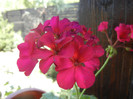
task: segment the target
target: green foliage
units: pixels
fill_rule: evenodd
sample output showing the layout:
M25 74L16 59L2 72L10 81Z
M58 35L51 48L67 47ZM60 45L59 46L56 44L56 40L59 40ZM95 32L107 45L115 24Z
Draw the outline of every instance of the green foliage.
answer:
M106 52L106 56L110 55L110 57L112 57L117 54L117 50L112 46L108 45L108 46L105 50Z
M0 94L0 99L1 99L2 95L1 91Z
M9 25L8 20L4 20L2 15L0 15L0 51L11 51L14 47L15 49L16 44L15 46L15 32L13 30L13 24L10 23Z
M62 99L76 99L76 92L73 87L71 90L60 90L62 91L58 94L61 96L58 96Z
M61 99L59 98L52 93L44 93L40 99Z
M23 3L25 6L25 7L30 8L44 7L44 5L50 6L48 5L53 6L54 5L60 7L58 6L62 6L64 4L64 0L47 0L49 1L43 0L24 0Z
M44 1L45 0L23 0L23 4L26 6L24 7L31 8L43 7Z
M7 96L11 94L12 93L14 92L12 91L6 91L5 94L5 96Z
M47 6L51 5L55 5L58 6L57 9L60 5L62 3L62 5L64 5L64 3L66 4L71 3L76 3L80 1L78 0L0 0L0 8L1 6L0 11L7 11L19 9L34 8ZM63 4L62 2L64 2ZM60 9L62 9L61 7ZM62 6L63 7L65 6Z
M53 63L49 70L46 74L46 75L48 78L52 78L53 82L54 81L56 80L57 72L55 71L55 67Z
M77 99L75 91L73 89L71 90L62 90L59 94L61 95L58 97L56 96L52 93L44 93L40 99ZM79 99L98 99L93 95L84 95Z
M16 90L16 87L15 89L13 85L11 85L10 88L10 90L5 92L4 96L7 96L16 91L20 90L21 88L19 85ZM14 90L14 91L13 92L13 90Z
M49 6L55 6L56 9L52 9L55 10L57 9L57 13L61 11L65 8L64 4L64 0L47 0L49 1L43 0L24 0L23 3L26 8L35 8L42 7L46 6L44 7Z
M20 85L19 87L18 85L16 89L13 85L11 85L8 80L4 85L6 88L6 86L10 88L9 89L8 91L5 91L4 95L5 97L16 91L21 89Z
M5 11L15 10L18 9L22 9L26 8L23 3L23 0L0 0L0 11L4 12Z
M83 99L98 99L93 95L84 95L80 98Z
M9 84L9 81L8 81L3 85L5 86Z

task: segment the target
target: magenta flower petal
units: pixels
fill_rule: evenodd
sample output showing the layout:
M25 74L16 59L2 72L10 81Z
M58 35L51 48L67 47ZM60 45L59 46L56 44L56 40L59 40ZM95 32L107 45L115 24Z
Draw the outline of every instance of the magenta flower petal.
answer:
M73 56L74 52L74 49L73 44L69 44L65 45L59 52L58 55L59 55L65 58L69 58Z
M88 34L92 34L93 32L92 33L91 28L89 28L87 32Z
M93 56L93 52L92 48L87 46L88 45L84 45L80 47L78 54L78 58L80 62L83 62L88 60L92 58Z
M101 45L97 45L93 47L93 53L95 57L100 57L105 54L103 53L105 52Z
M70 22L67 18L62 19L64 20L60 20L59 24L60 32L61 33L65 32L67 27L69 26Z
M33 31L34 31L41 35L44 34L44 25L43 25L40 23L37 28L30 30Z
M102 32L108 29L108 22L104 21L103 22L102 21L98 27L98 31Z
M131 37L133 40L133 25L130 25L131 33Z
M59 16L56 16L52 17L52 18L50 22L50 25L55 33L58 34L59 32Z
M130 26L128 25L122 24L118 24L120 25L116 27L115 30L117 33L117 39L121 42L125 42L125 41L129 42L130 40L130 35L129 37L130 31Z
M64 37L60 39L55 41L55 43L57 43L59 50L61 48L65 45L72 41L74 39L71 37Z
M22 43L17 46L20 52L20 57L27 56L29 56L31 54L30 47L28 43L24 42L25 43Z
M74 41L79 45L84 45L84 39L80 36L76 35L74 38Z
M50 24L50 20L46 20L44 23L44 27L51 25Z
M53 54L50 50L44 49L35 49L32 53L32 57L39 59L46 59L52 55Z
M85 88L85 89L90 87L94 84L95 80L95 76L93 72L92 71L85 68L81 66L79 67L77 67L75 71L75 77L77 84L80 88Z
M46 46L51 47L49 48L54 48L55 46L55 42L54 37L52 33L47 33L45 34L41 37L39 41L41 42Z
M99 69L100 62L98 58L92 58L91 60L84 62L85 66L93 71L96 71L94 70Z
M87 27L86 29L85 25L81 25L81 29L83 30L81 32L84 36L86 32L87 34Z
M34 68L38 61L35 59L31 59L30 57L26 57L24 58L20 58L17 60L17 64L19 69L19 71L25 72L25 75L28 76L29 76Z
M40 62L39 65L41 72L45 74L45 72L46 74L53 62L53 57L50 57L44 60L43 58Z
M72 67L73 65L73 64L71 60L67 58L61 58L57 56L55 60L57 61L54 62L56 66L55 70L56 68L56 71L59 71L67 69Z
M131 33L131 37L133 40L133 33Z
M35 42L36 39L40 38L40 35L37 33L29 33L29 34L25 36L25 42L31 43L31 44Z
M90 36L87 37L89 38L85 38L88 40L86 44L90 46L97 45L97 44L100 40L94 35L90 35Z
M75 71L73 67L71 68L66 70L60 71L57 75L57 82L59 86L60 87L64 89L71 89L73 86L75 82L74 74L74 70Z

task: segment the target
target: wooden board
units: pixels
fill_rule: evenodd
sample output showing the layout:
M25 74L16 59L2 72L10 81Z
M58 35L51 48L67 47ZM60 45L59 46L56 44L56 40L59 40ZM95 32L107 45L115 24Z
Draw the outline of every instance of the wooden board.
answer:
M97 96L98 98L99 99L133 99L133 76L132 78L133 72L133 52L128 52L120 48L119 47L117 56L113 57L110 61L110 62L106 67L96 79L96 81L93 87L92 87L85 92L88 94L93 94ZM97 27L101 21L109 21L109 34L112 40L115 41L116 39L116 34L113 29L115 26L119 25L119 23L133 24L133 0L80 0L79 9L79 20L80 24L83 24L87 26L88 27L92 27L92 29L96 35L100 38L101 41L100 42L103 46L104 48L107 47L108 43L106 38L105 35L99 32L97 32ZM102 59L101 57L101 63L102 65L105 59L105 55ZM131 45L133 48L133 43Z

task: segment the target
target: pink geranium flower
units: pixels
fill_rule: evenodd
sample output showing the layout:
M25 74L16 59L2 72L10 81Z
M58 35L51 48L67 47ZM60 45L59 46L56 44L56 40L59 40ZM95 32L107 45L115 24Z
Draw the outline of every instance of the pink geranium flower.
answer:
M26 76L30 75L35 66L38 62L38 58L40 60L39 65L41 72L45 74L49 69L52 64L54 63L56 67L56 71L58 71L57 80L58 83L61 88L68 89L72 88L75 82L81 88L87 88L91 87L94 83L95 79L94 71L99 68L100 63L99 58L100 57L104 54L104 50L101 46L97 44L99 40L95 35L92 35L92 32L90 28L87 32L87 30L85 26L80 26L78 22L71 22L67 19L59 20L59 16L53 17L51 18L53 19L47 21L43 24L40 23L37 28L33 29L32 28L33 33L29 33L25 38L25 42L17 46L20 52L20 55L17 64L20 71L25 72Z
M104 21L103 22L102 21L98 27L98 31L102 32L107 30L108 28L108 22Z
M121 42L125 42L125 41L129 42L130 40L130 26L129 25L121 24L123 23L119 24L120 25L116 27L115 30L117 34L117 39Z
M131 33L131 37L133 40L133 25L130 25Z
M35 32L31 33L29 33L25 38L25 42L17 46L20 52L20 56L17 62L17 63L19 70L25 72L26 77L27 76L30 75L30 74L38 61L38 59L41 59L40 64L40 68L43 73L46 73L51 65L55 61L56 57L71 57L73 54L73 50L72 52L73 47L69 44L68 44L72 39L72 37L66 37L64 34L66 30L66 28L69 24L71 22L67 19L64 19L60 21L59 22L59 17L57 16L58 17L54 17L50 20L48 20L43 24L40 23L37 28L30 30Z
M71 89L73 87L74 83L78 83L76 84L81 88L88 88L92 86L94 84L95 80L95 76L93 72L99 67L100 63L99 59L95 55L93 49L94 48L89 47L86 45L79 46L76 42L75 45L74 43L75 49L74 56L71 58L70 59L66 58L62 58L56 61L55 64L57 65L56 67L56 71L60 72L57 75L57 81L59 86L64 89Z

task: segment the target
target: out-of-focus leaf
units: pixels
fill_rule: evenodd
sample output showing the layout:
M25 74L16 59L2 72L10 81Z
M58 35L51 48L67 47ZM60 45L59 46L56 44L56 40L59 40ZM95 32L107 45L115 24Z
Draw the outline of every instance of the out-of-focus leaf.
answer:
M22 87L18 86L17 90L20 90L21 88Z
M44 93L40 99L61 99L59 98L52 93Z
M93 95L84 95L80 98L83 99L98 99Z
M14 88L13 84L11 87L10 85L11 90L15 89Z
M5 83L4 86L8 85L9 83L9 81Z
M12 93L14 92L12 91L7 92L6 90L5 95L6 96L7 96L11 94Z

